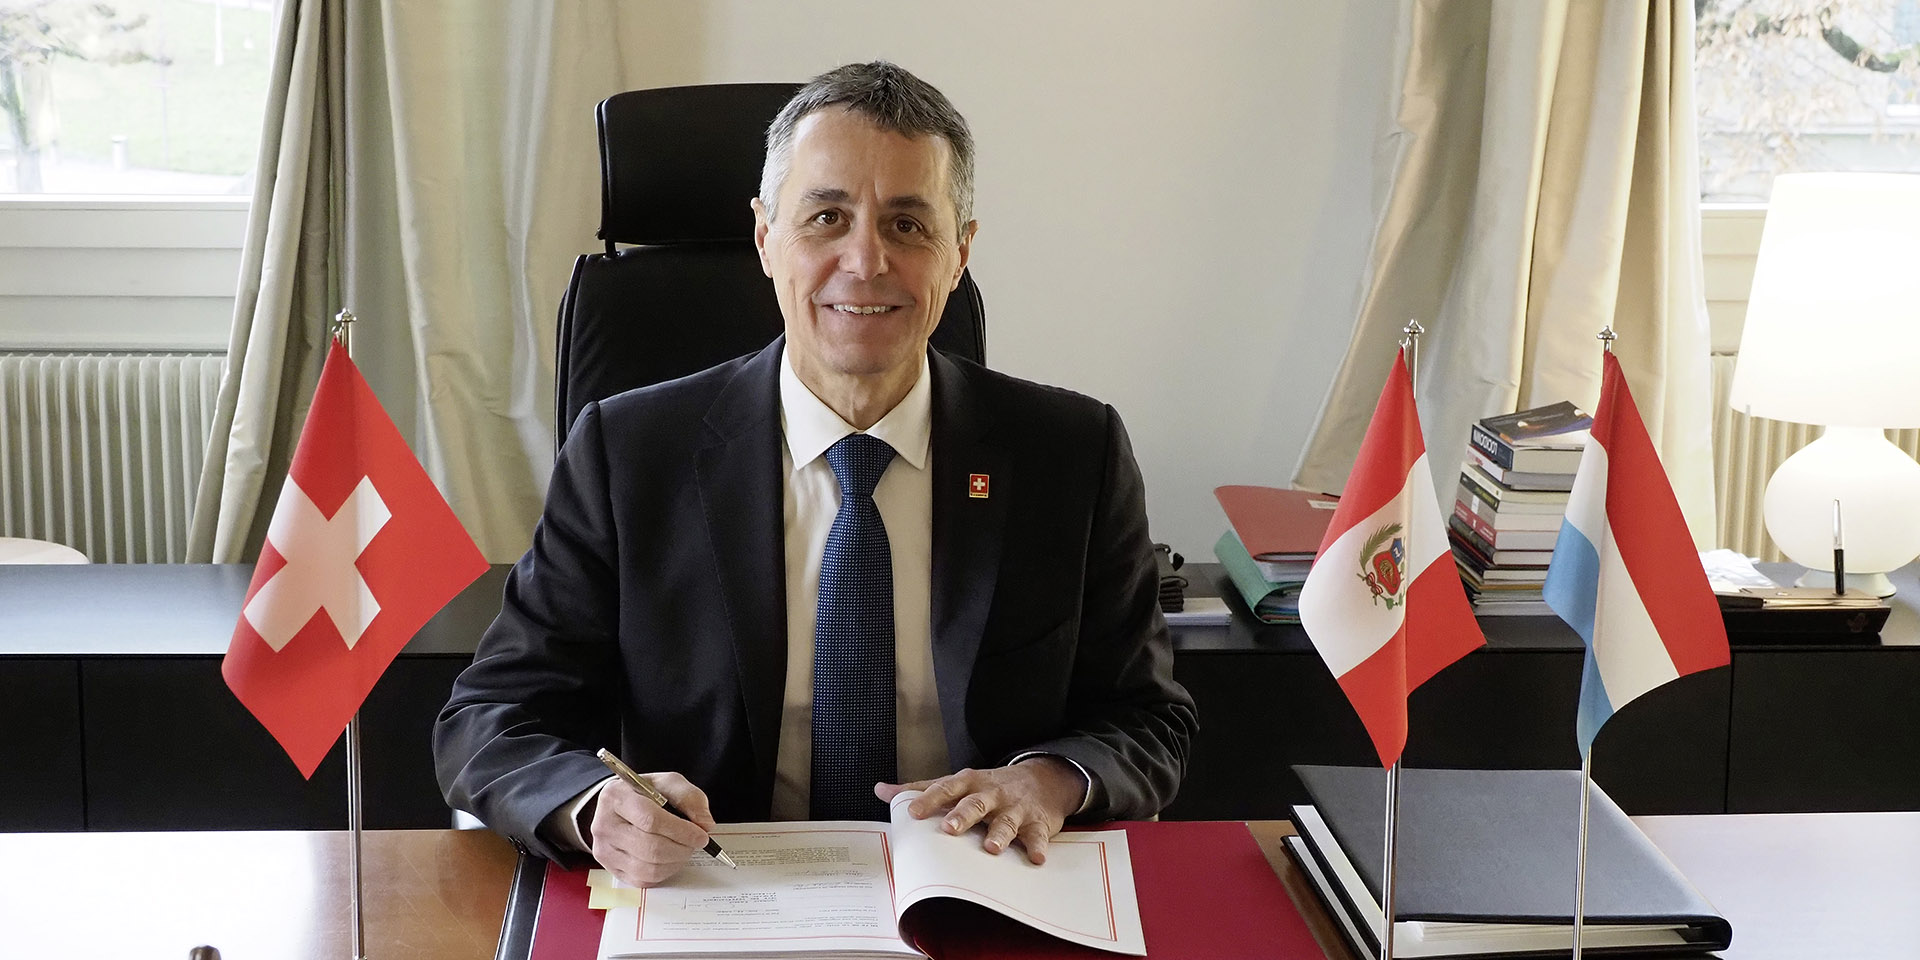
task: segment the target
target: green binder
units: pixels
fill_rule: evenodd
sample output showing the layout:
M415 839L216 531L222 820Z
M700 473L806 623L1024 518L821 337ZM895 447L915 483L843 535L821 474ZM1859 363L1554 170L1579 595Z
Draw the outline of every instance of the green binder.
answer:
M1233 530L1229 528L1214 546L1216 557L1250 609L1259 620L1268 623L1299 623L1298 602L1302 581L1272 582L1265 579L1252 557Z

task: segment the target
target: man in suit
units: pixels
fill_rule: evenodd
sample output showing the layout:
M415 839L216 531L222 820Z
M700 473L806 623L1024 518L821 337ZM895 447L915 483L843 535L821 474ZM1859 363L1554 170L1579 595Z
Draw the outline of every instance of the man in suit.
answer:
M908 787L925 790L908 809L955 834L986 823L985 849L997 853L1016 840L1035 863L1065 820L1151 817L1175 795L1196 721L1191 699L1173 679L1138 469L1115 411L1084 396L1007 377L928 349L929 337L968 260L972 238L972 142L964 121L938 91L890 63L843 66L809 82L772 124L756 217L756 242L782 311L786 334L760 353L585 407L559 456L534 542L508 579L503 606L434 729L438 774L449 801L549 858L587 853L631 883L656 884L677 871L720 819L887 817L886 803ZM672 817L605 772L592 753L604 744L638 767L688 818Z

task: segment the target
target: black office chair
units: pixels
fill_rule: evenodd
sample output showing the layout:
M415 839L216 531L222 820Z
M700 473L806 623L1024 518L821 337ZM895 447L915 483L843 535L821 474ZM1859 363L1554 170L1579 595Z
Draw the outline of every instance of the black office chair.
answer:
M558 436L563 439L585 404L633 388L684 376L764 347L783 331L773 284L762 273L752 239L754 221L748 201L758 193L766 127L799 87L789 84L724 84L623 92L601 102L596 110L602 168L602 219L599 234L607 250L578 257L559 311L555 386ZM976 361L984 361L983 303L970 274L963 274L931 339L935 348Z

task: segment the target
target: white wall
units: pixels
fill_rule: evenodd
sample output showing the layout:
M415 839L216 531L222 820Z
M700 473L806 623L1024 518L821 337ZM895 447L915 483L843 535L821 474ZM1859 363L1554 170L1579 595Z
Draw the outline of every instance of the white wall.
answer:
M1373 220L1372 156L1387 132L1397 5L1391 0L1222 0L1089 2L998 0L945 4L839 0L708 0L621 18L622 49L649 84L797 80L851 60L892 59L943 89L970 120L978 142L977 215L982 225L972 264L987 305L988 361L997 369L1082 391L1112 403L1125 418L1147 480L1152 534L1194 559L1207 559L1224 523L1210 490L1225 482L1285 484L1349 337Z

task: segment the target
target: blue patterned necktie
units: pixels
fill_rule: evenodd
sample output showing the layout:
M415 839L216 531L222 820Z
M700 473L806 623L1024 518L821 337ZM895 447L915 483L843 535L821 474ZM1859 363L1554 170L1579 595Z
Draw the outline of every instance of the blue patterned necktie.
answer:
M851 434L836 442L824 455L840 486L841 502L823 551L818 592L813 667L812 752L810 793L812 819L888 819L886 807L873 796L872 784L896 780L894 595L889 544L882 519L871 495L896 452L883 440L863 434Z

